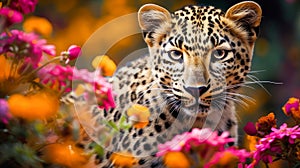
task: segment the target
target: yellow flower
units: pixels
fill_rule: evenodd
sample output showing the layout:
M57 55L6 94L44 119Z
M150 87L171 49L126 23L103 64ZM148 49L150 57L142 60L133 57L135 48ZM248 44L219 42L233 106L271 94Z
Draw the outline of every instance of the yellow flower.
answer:
M102 72L103 75L106 76L112 76L116 69L116 65L113 60L111 60L108 56L104 55L100 56L95 57L93 61L92 60L92 65L96 70L96 68L100 68Z
M133 126L137 128L143 128L148 125L150 114L150 112L148 108L144 106L137 104L133 104L127 111L127 115L128 115L130 120L133 122Z
M15 94L9 97L8 101L10 113L14 116L29 120L42 119L46 119L52 116L57 112L59 107L59 103L57 95L48 91L42 91L32 95L26 95L26 96L19 94Z
M127 152L116 152L118 153L113 153L110 157L110 159L114 166L121 167L132 167L137 163L137 159L129 153Z
M169 168L186 168L190 167L191 164L190 163L187 157L181 152L169 152L165 154L163 158L165 165Z
M53 163L65 166L72 168L80 168L84 167L83 165L87 163L88 159L88 158L87 154L86 156L83 150L75 146L75 143L72 141L66 141L66 142L51 144L44 147L42 151L42 158L48 163Z
M52 25L46 18L42 17L34 16L32 16L25 20L25 21L23 25L24 30L27 32L35 32L47 37L51 35L52 31L53 30Z

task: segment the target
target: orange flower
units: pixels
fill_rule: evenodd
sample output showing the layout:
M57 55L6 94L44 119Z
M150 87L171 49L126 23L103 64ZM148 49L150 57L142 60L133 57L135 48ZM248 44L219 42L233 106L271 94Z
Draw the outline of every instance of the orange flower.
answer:
M51 35L52 31L53 30L52 25L47 19L43 17L32 16L28 18L24 21L23 27L26 32L35 32L47 37Z
M165 154L163 158L164 160L165 165L169 168L186 168L190 167L191 164L190 163L187 157L181 152L169 152Z
M18 78L19 76L19 74L17 73L13 73L9 72L11 71L11 61L7 60L4 55L0 55L0 82L1 82L8 79L9 78Z
M246 140L248 148L250 151L255 151L256 150L256 146L255 146L260 138L256 137L258 136L253 136L247 135L246 136L247 142Z
M19 94L15 94L9 97L8 101L10 113L14 116L29 120L41 119L45 119L50 117L54 115L58 111L59 105L58 97L55 94L48 91L42 91L35 94L26 96Z
M65 166L72 168L82 168L84 164L86 164L88 160L88 156L86 155L85 154L83 150L75 146L75 143L71 141L67 141L67 142L51 144L44 147L42 151L43 155L42 157L45 161L49 163L53 163Z
M116 65L113 60L111 60L108 56L104 55L100 56L95 57L93 61L92 62L92 66L95 68L100 68L102 72L103 75L106 76L112 76L116 69Z
M226 152L223 152L222 156L217 163L213 166L211 167L221 167L232 168L236 167L238 160L239 160L237 156L235 156L232 152L228 151L224 151Z
M258 133L259 136L262 137L265 135L269 134L271 132L271 128L276 127L276 119L274 113L270 113L266 116L263 116L259 118L257 123L256 124L257 129Z
M111 162L115 165L113 166L126 167L132 167L137 163L137 159L129 153L127 152L116 152L118 153L113 153L110 157Z
M127 111L127 115L128 115L130 120L133 122L133 126L137 128L143 128L148 124L150 115L150 112L148 108L144 106L137 104L133 104Z

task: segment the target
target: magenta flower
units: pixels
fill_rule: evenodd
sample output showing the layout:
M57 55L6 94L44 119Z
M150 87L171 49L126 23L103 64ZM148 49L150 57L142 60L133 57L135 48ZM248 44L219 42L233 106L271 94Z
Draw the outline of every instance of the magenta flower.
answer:
M300 113L300 103L299 99L293 97L291 98L290 98L286 104L282 107L282 109L287 116L289 116L293 114L294 113Z
M6 53L9 56L17 61L24 61L34 68L38 67L38 65L40 62L44 53L51 55L55 55L56 54L55 50L55 46L46 44L46 40L42 39L39 39L39 36L33 33L27 33L17 30L12 30L10 35L9 37L6 33L2 33L0 36L0 54Z
M62 91L70 92L72 90L71 85L71 81L73 77L73 67L69 66L63 67L65 66L57 65L49 65L49 66L42 68L38 73L38 75L41 81L41 83L48 85L52 88Z
M9 7L16 10L20 11L22 13L27 14L33 12L35 9L36 4L37 6L38 0L11 0Z
M223 132L219 137L217 132L213 132L208 128L202 129L194 128L191 132L187 132L183 134L175 136L172 140L167 142L163 144L158 145L158 150L157 156L162 156L168 152L171 151L188 151L194 146L198 146L202 144L203 144L208 148L212 147L212 146L217 148L218 150L222 150L224 149L224 145L231 142L235 142L233 138L229 138L229 133L227 132Z
M75 45L71 45L68 49L68 51L67 51L69 54L69 59L72 60L76 59L81 53L81 47Z
M249 121L243 129L248 135L255 136L257 134L257 130L255 125L253 124L255 123L250 122Z
M7 27L8 27L16 23L18 23L22 22L23 18L22 14L19 12L11 9L7 7L2 7L4 8L0 8L0 17L1 15L5 20L4 26ZM1 17L0 18L1 20Z
M74 73L73 80L79 80L89 84L93 87L94 94L96 97L96 98L99 108L110 109L108 108L113 108L115 107L115 103L113 97L112 87L110 83L107 82L105 78L100 75L99 72L89 72L88 70L84 69L79 70L75 69L74 68Z
M260 140L256 147L257 150L255 151L253 156L256 161L256 165L261 160L266 163L271 163L272 161L272 156L279 156L283 154L284 153L290 153L290 149L294 149L291 145L295 144L295 141L300 138L300 130L299 126L295 126L291 128L288 128L286 123L285 123L281 125L279 129L273 128L271 133ZM287 147L284 146L289 146Z
M62 57L63 55L62 59L65 60L66 65L70 60L72 60L76 59L80 56L81 52L81 47L80 47L76 45L72 45L67 49L69 50L61 52Z
M9 119L12 117L10 113L9 112L8 104L6 100L2 99L0 99L0 119L4 124L8 124Z
M115 107L115 103L113 97L112 87L110 83L107 82L105 78L101 76L97 73L90 72L86 69L81 69L79 70L74 67L69 66L69 65L65 67L60 65L50 65L43 68L37 73L42 83L51 87L52 88L57 89L62 92L68 92L72 91L71 85L73 81L77 81L82 82L85 84L89 84L92 88L93 96L95 96L98 104L99 108L109 109Z

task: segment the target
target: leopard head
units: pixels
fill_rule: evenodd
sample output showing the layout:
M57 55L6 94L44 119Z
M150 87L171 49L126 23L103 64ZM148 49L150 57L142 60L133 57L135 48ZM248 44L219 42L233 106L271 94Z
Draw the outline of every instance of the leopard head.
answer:
M148 46L149 50L149 61L152 65L153 78L155 79L169 100L178 106L189 114L194 115L206 116L209 112L210 107L218 108L232 97L235 91L245 79L247 74L250 70L254 45L257 35L262 13L260 6L256 2L246 1L237 4L229 8L226 12L211 6L187 6L172 13L164 8L157 5L151 4L144 5L139 11L138 16L139 24L143 32L144 39Z

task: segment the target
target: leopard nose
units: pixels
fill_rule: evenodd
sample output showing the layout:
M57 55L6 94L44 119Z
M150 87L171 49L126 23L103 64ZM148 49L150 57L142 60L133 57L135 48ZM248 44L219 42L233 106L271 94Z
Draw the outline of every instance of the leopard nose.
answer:
M203 86L197 87L188 87L184 86L184 89L190 94L195 97L199 97L200 96L208 90L208 87Z

